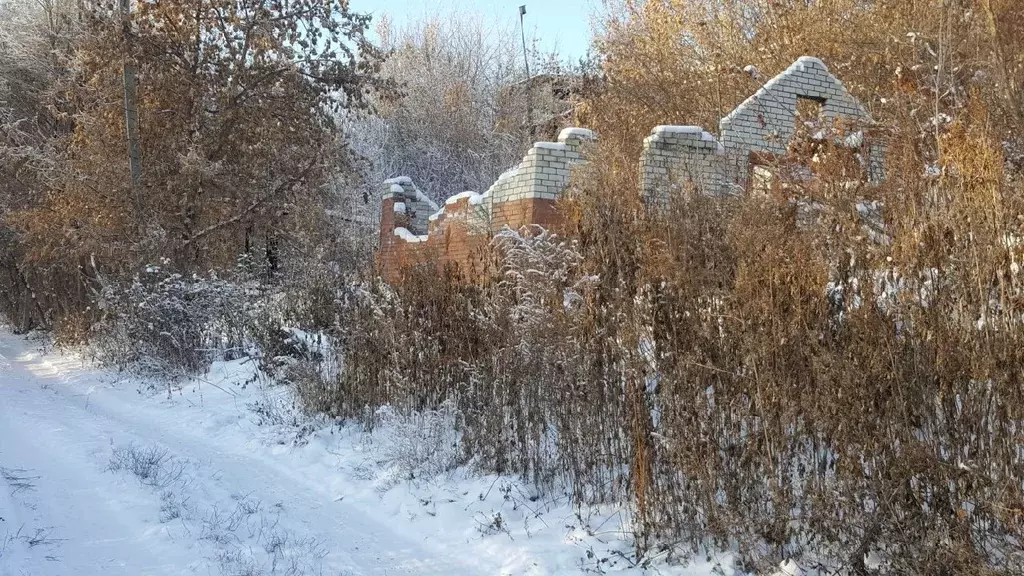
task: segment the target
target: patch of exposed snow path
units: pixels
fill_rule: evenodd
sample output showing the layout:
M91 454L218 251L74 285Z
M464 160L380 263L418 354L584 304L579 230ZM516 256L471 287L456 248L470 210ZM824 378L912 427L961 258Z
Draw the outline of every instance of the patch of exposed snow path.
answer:
M0 468L30 478L31 486L17 489L0 479L0 576L52 576L221 574L215 547L203 542L197 530L181 522L159 520L160 491L106 469L114 446L157 446L189 465L189 503L199 524L214 511L231 509L242 497L275 512L274 523L295 537L321 543L327 555L320 560L323 574L382 575L498 574L503 571L499 559L482 557L419 538L396 521L338 497L339 487L291 459L257 443L247 432L245 410L208 410L191 400L177 403L172 410L151 399L143 403L134 389L111 388L73 356L39 353L19 338L0 332ZM207 395L227 398L229 391L214 391Z

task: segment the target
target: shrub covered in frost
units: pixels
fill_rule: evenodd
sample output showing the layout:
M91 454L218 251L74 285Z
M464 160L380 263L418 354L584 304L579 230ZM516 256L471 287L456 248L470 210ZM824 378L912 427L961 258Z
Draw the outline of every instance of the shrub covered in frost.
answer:
M177 378L204 373L213 359L226 352L236 350L241 343L247 299L246 286L215 277L184 276L162 266L151 265L126 285L109 285L102 291L101 306L104 312L102 320L94 327L93 351L97 359L106 364L160 378Z

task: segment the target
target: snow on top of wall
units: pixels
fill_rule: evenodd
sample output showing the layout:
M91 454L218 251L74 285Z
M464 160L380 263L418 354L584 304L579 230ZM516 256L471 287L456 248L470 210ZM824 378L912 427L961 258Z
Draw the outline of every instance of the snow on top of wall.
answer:
M407 195L406 187L411 187L415 194L415 200L427 204L431 209L435 211L439 208L437 204L419 190L408 176L400 176L385 180L383 184L389 187L389 193L397 195Z
M490 198L491 194L491 190L489 188L485 193L472 197L468 200L470 205L479 205L484 203L486 199Z
M706 131L701 126L682 125L684 126L668 125L658 125L652 131L653 134L664 135L699 135L702 141L715 142L717 141L714 135Z
M396 202L393 208L393 212L405 214L407 210L407 205L403 202Z
M688 125L658 125L651 131L655 133L678 134L699 134L704 131L700 126Z
M424 194L417 188L415 189L417 201L424 202L430 206L432 210L439 210L439 205Z
M559 134L557 140L561 142L567 139L574 138L591 140L595 139L595 133L589 129L576 127L569 127L562 130Z
M649 143L660 142L669 137L682 137L684 146L687 139L692 142L699 139L702 142L715 143L716 153L724 154L725 150L722 143L718 141L717 137L713 134L704 130L697 126L681 126L664 125L655 127L650 135L644 139L645 146Z
M474 197L483 196L474 191L464 191L464 192L454 195L445 200L445 205L450 205L454 204L463 199L470 199L471 202Z
M465 191L447 198L444 202L445 206L457 204L460 200L467 199L470 205L478 205L484 202L485 197L489 195L489 190L486 194L481 194L474 191ZM428 217L428 221L435 221L441 217L445 212L445 207L441 207Z
M570 149L569 146L563 143L553 142L536 142L533 144L533 148L539 149L556 150L567 151Z
M819 66L827 71L828 69L824 62L819 58L805 55L798 58L794 64L790 68L795 68L798 64L800 70L804 70L807 67Z
M498 177L497 182L500 182L516 175L521 167L521 163L509 169L504 172Z
M394 235L405 241L413 243L426 242L429 236L425 235L416 235L410 232L406 227L398 227L394 229Z

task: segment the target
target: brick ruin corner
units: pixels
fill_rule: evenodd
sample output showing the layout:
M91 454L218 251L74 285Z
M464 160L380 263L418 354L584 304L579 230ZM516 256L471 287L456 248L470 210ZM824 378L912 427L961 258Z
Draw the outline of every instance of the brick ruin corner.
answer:
M767 159L784 157L799 128L809 126L816 140L830 140L848 149L862 166L864 179L872 183L884 179L884 132L820 59L804 56L768 82L720 121L717 136L697 126L656 126L645 140L639 161L641 194L649 210L664 206L673 193L686 186L711 196L746 193L768 169L760 165ZM468 266L481 248L488 245L493 234L506 226L514 229L534 225L556 229L562 221L555 204L567 187L573 167L585 161L585 146L597 137L585 128L567 128L560 133L557 142L536 142L517 166L505 173L484 193L464 192L451 196L440 208L418 189L409 178L401 177L386 181L382 206L379 261L385 277L395 280L406 265L422 262ZM814 119L805 118L799 111L808 104L817 113Z
M449 197L441 207L433 202L406 176L385 181L381 211L380 244L378 263L384 276L390 279L397 279L406 267L425 262L432 262L438 265L454 264L470 269L473 261L490 242L492 234L506 227L517 229L526 226L537 225L548 229L557 228L562 220L555 205L568 185L573 167L584 161L586 145L596 139L592 131L582 128L566 128L560 133L556 142L535 142L518 165L500 176L485 192L466 191Z

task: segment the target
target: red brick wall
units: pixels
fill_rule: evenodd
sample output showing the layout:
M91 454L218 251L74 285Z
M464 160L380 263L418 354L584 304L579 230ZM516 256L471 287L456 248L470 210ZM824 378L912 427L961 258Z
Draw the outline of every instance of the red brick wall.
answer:
M529 199L501 203L494 206L489 229L471 229L467 223L467 217L473 209L466 197L444 206L444 210L430 225L426 242L410 242L393 234L395 227L402 226L401 215L394 212L394 200L389 198L382 202L380 245L377 260L382 276L392 282L400 281L408 267L425 264L436 266L440 269L447 265L453 265L472 278L487 269L490 256L489 247L492 234L506 226L516 229L526 226L539 225L548 229L558 229L563 221L554 200L542 199Z
M558 212L555 200L537 198L506 202L495 205L492 214L492 232L499 230L506 226L514 229L518 229L524 226L539 225L548 229L559 228L562 222L561 216Z

